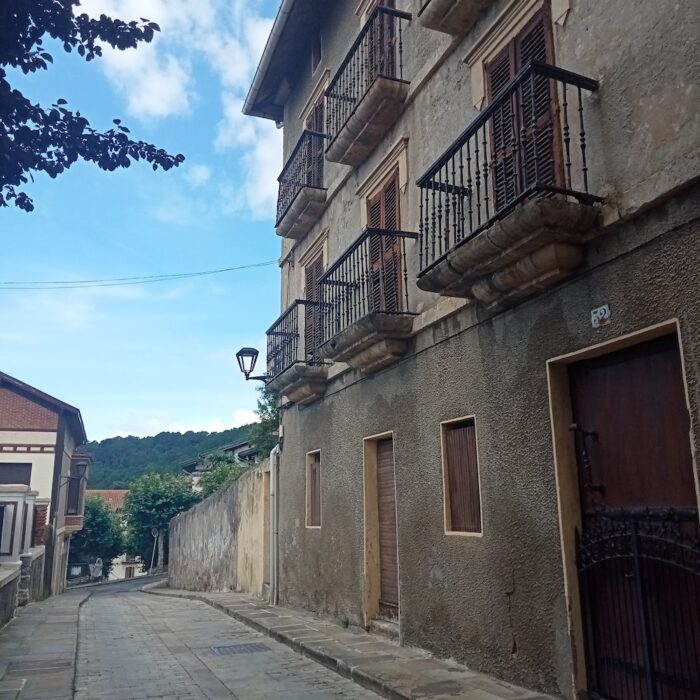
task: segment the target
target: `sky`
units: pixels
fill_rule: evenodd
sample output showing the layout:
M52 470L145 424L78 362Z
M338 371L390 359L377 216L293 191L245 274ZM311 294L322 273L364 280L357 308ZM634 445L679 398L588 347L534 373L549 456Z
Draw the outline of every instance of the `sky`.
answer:
M276 180L282 165L281 132L270 122L241 115L241 109L277 9L279 0L82 0L82 10L95 17L102 13L129 21L143 17L158 23L162 31L152 43L123 53L106 48L104 57L89 63L48 43L54 65L29 77L13 74L10 80L31 99L47 106L62 97L89 119L94 128L107 129L120 117L133 136L187 157L181 167L164 173L142 163L108 174L91 164L79 163L53 181L41 173L24 190L34 199L35 211L29 214L12 207L0 210L0 370L81 409L89 440L122 435L150 436L165 430L222 430L255 420L256 382L245 382L235 362L235 351L247 344L261 349L260 366L264 368L265 331L279 314L279 239L274 232ZM104 279L203 271L261 263L269 265L204 277L158 283L71 289L10 289L6 283Z

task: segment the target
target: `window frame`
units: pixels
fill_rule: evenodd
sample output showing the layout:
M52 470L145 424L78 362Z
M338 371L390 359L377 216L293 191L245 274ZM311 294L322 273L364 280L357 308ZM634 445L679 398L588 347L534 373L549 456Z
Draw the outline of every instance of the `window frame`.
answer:
M305 456L305 470L306 476L305 481L306 485L305 492L305 529L314 530L320 530L322 526L322 500L321 496L322 468L321 449L308 451ZM317 493L318 499L318 524L312 524L310 521L311 507L311 491L310 487L311 481L311 467L317 454L319 467L318 472L318 489Z
M439 427L440 433L443 500L443 527L445 536L470 537L482 538L484 534L484 518L483 497L481 473L481 462L479 454L479 445L477 421L474 413L440 422ZM455 424L472 422L474 429L474 435L477 471L477 479L479 498L479 523L480 527L478 531L464 531L452 529L452 523L449 493L449 479L446 448L446 430Z

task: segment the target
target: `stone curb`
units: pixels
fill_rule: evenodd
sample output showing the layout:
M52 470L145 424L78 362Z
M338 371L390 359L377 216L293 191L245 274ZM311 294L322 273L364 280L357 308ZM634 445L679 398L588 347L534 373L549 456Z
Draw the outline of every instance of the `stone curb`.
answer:
M302 641L293 639L284 633L277 630L267 628L254 619L215 601L203 595L179 593L173 592L167 588L167 581L163 581L145 585L141 590L145 593L167 597L200 601L272 639L287 646L296 652L316 662L367 689L389 700L415 700L410 696L402 693L379 678L362 670L358 667L350 665L343 660L330 654L311 647Z

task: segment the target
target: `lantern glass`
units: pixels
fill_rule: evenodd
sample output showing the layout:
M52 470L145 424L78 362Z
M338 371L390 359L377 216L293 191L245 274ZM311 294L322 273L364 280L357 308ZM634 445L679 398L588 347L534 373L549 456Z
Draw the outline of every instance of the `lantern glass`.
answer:
M240 368L247 378L252 373L255 367L259 353L257 349L248 347L244 347L237 352L236 357Z

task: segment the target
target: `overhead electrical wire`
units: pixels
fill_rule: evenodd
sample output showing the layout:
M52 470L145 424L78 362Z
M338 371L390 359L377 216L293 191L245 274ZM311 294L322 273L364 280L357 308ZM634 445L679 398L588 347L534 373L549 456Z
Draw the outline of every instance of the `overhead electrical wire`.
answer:
M241 270L265 267L277 264L277 260L273 260L220 269L202 271L133 277L78 280L46 281L32 281L0 282L0 291L25 290L75 289L137 285L194 278L214 275Z

